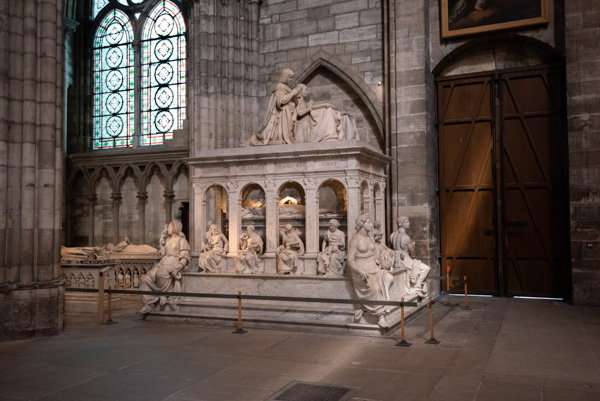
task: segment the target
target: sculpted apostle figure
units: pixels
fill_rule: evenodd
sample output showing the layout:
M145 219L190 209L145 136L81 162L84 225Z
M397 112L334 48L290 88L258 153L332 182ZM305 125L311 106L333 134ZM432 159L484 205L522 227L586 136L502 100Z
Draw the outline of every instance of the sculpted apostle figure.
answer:
M300 91L298 87L291 89L289 85L293 82L294 76L294 72L289 69L284 69L281 74L280 80L272 94L267 109L267 114L263 123L259 129L250 139L249 144L252 146L258 146L272 144L294 143L293 136L294 126L296 119L297 96Z
M371 235L373 227L368 214L360 216L356 220L356 233L350 241L347 262L351 270L355 293L358 299L363 300L390 301L390 297L389 293L391 285L393 284L393 277L389 270L383 269L377 264L377 246ZM390 326L385 318L389 310L383 305L370 305L364 304L355 312L355 318L360 319L365 311L370 314L378 317L378 325L385 328Z
M242 234L240 238L240 246L241 250L238 255L235 270L236 273L252 274L259 272L259 261L258 254L262 253L263 249L263 241L259 234L255 234L255 228L252 224L247 227L247 233Z
M345 233L339 230L339 221L335 219L330 219L330 227L328 231L326 231L323 237L322 250L317 259L318 263L318 267L317 271L318 275L323 275L327 277L342 277L344 273L343 266L345 254Z
M221 232L216 224L211 224L208 234L203 245L203 253L199 255L199 267L202 268L205 272L220 273L222 269L222 258L229 249L229 242L225 235L221 233Z
M421 297L425 296L427 289L425 280L431 268L418 260L412 258L411 254L414 253L415 242L411 242L411 238L405 231L411 226L408 217L404 216L400 216L397 220L397 231L391 234L390 240L395 251L394 266L399 269L408 271L407 294L415 294Z
M284 230L281 230L282 241L281 245L277 248L278 259L277 264L277 270L279 274L284 274L297 273L298 257L303 255L305 250L304 245L299 236L300 232L297 228L293 228L291 224L287 224Z
M182 223L177 220L173 220L165 228L161 234L160 244L161 246L160 252L163 257L148 273L142 276L140 286L141 291L170 292L181 292L181 272L188 270L191 266L190 246L185 236L182 232ZM173 309L177 310L178 296L142 295L143 308L139 311L144 314L152 311L153 306L157 303L161 305L169 304Z

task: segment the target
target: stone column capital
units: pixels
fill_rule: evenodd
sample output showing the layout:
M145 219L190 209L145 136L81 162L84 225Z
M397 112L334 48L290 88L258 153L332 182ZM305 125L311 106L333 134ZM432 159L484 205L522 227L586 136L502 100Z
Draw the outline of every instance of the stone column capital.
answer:
M115 193L113 193L111 194L111 198L114 204L115 203L120 203L122 199L122 194L119 192Z
M140 203L144 203L147 201L148 197L148 193L145 191L141 191L137 193L137 196L136 196Z
M164 191L164 195L163 193L164 198L168 201L173 201L175 197L175 195L174 191Z

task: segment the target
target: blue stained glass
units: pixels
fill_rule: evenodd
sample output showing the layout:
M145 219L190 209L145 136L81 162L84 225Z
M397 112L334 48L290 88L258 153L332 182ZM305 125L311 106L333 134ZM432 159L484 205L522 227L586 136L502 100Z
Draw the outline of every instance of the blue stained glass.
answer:
M141 58L142 62L141 125L141 145L148 145L163 144L165 139L173 138L173 130L182 128L185 117L185 91L186 47L185 34L186 28L181 11L171 0L161 0L150 12L142 32Z
M129 19L121 10L115 9L106 14L98 27L94 40L95 47L94 52L93 118L94 134L94 149L124 147L131 146L131 139L134 133L133 115L134 109L133 82L134 71L133 34L133 28Z
M186 25L177 0L93 0L92 13L94 19L102 13L93 39L92 104L92 143L94 149L121 148L133 146L136 128L140 130L140 145L158 145L173 137L173 130L181 129L186 116ZM147 17L140 13L142 3L150 3ZM134 51L139 52L140 70L136 71ZM140 46L133 50L134 37L140 41ZM133 90L136 86L141 90L137 93ZM136 114L140 120L136 122Z
M101 10L108 4L108 0L94 0L94 4L92 8L92 18L96 18L96 17Z

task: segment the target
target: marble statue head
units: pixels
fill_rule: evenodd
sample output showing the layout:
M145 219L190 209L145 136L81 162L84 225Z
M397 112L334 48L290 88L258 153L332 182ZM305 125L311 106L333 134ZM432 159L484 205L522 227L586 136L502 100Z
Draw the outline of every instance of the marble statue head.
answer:
M356 218L356 225L355 229L357 232L361 230L365 224L365 223L370 222L370 215L368 214L364 214Z
M409 218L406 216L399 216L397 220L398 229L401 229L399 228L403 227L406 229L408 229L410 225Z
M339 222L337 219L332 219L329 221L330 227L331 230L332 228L332 232L333 231L339 228L340 223Z
M174 219L169 224L170 227L171 225L173 232L173 234L179 234L182 232L183 226L181 222L181 221Z
M294 72L290 69L285 68L287 69L283 69L281 75L279 83L283 83L289 86L293 82L294 76Z

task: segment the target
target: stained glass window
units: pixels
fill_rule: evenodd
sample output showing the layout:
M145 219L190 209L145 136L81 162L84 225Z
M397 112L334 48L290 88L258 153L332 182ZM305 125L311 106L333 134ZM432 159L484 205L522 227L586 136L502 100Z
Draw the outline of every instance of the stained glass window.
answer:
M170 0L161 0L151 11L146 21L142 34L141 52L142 61L141 137L142 145L151 145L163 143L164 139L171 139L173 129L180 129L185 118L186 95L185 90L186 53L185 30L185 24L179 9Z
M129 19L121 10L114 9L104 17L98 28L94 40L93 113L93 145L94 149L127 147L132 145L132 139L134 132L134 113L135 109L134 84L134 60L133 43L134 37L132 24Z
M102 9L108 4L108 0L95 0L94 3L92 14L92 17L95 18Z
M99 16L98 27L94 36L93 61L93 149L120 148L163 144L165 139L173 138L173 130L180 129L186 117L186 28L184 18L176 0L95 0L92 9L94 17Z

